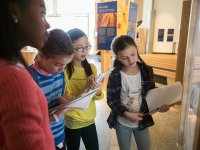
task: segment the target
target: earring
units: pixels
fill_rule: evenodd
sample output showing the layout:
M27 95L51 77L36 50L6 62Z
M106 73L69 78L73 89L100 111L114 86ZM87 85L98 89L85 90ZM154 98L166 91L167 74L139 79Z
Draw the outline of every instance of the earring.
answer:
M14 21L17 25L18 22L18 19L16 19L18 18L14 19Z

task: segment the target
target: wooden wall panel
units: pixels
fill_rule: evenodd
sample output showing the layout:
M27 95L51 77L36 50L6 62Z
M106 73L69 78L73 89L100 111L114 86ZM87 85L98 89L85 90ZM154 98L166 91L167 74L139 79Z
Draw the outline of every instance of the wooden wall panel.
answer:
M177 64L176 73L176 81L181 81L179 82L183 83L183 77L185 62L186 48L187 44L188 30L189 25L190 13L191 1L183 1L182 15L181 20L179 41L178 50Z

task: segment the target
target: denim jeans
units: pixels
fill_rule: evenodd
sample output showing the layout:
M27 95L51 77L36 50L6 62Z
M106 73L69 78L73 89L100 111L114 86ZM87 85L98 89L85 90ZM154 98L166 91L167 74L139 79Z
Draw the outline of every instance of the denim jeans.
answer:
M138 128L130 128L125 126L118 123L116 123L116 133L118 142L120 149L121 150L131 150L131 136L132 132L133 132L138 150L149 150L151 149L151 145L149 133L148 128L147 128L143 130L138 130Z

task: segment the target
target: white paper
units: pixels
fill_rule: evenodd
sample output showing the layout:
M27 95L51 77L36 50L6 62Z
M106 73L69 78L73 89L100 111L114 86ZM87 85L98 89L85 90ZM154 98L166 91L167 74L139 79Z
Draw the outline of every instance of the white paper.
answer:
M68 107L72 108L76 108L87 109L88 107L90 102L94 96L100 89L98 87L97 89L91 90L88 92L81 95L82 96L74 100L67 104L64 108L70 108Z
M179 101L181 101L182 97L182 86L180 82L176 82L173 84L169 85L158 88L153 89L148 92L146 98L146 99L149 109L150 112L155 110L161 106L166 104L167 105L173 104Z
M96 82L103 82L104 77L105 78L109 71L109 67L105 72L99 74L96 80ZM87 93L93 90L91 89L89 89ZM85 95L85 94L84 92L81 96Z
M106 76L109 71L109 69L108 69L104 72L99 74L98 79L97 77L96 82L102 82L103 80Z
M54 113L58 110L64 109L67 108L76 108L83 109L87 109L90 103L90 102L95 95L100 89L98 87L97 89L91 90L86 93L82 94L81 97L78 98L66 104L62 104L53 108L49 110L49 114L53 114Z

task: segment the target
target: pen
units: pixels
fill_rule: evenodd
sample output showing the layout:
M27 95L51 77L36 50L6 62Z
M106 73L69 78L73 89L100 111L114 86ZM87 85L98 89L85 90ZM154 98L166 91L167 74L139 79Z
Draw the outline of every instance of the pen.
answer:
M155 109L151 111L144 114L142 115L144 116L150 114L148 115L152 115L152 114L157 112L158 110L159 112L159 108Z
M159 111L159 108L157 108L144 114L142 115L144 116L149 114L150 115L151 115ZM170 107L175 105L175 104L179 102L174 102L176 103L169 104Z

